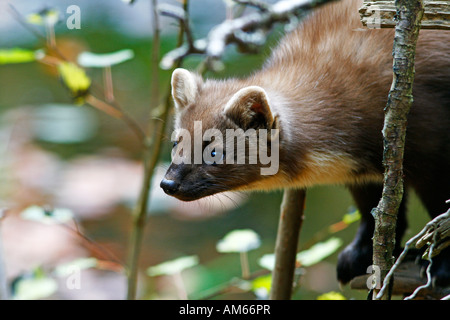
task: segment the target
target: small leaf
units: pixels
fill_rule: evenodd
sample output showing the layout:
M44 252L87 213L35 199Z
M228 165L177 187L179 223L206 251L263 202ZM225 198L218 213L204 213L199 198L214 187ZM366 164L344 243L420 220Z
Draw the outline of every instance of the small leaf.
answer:
M147 273L149 276L170 275L176 274L188 268L194 267L199 264L199 260L197 256L185 256L159 264L155 266L150 267L147 269Z
M29 14L27 17L27 22L33 24L38 25L42 25L44 24L44 20L42 16L41 15L37 13L32 13L34 14Z
M119 64L134 58L134 54L133 50L129 49L125 49L116 52L104 54L98 54L89 52L85 52L81 53L78 57L78 62L82 67L88 67L101 68Z
M275 255L273 254L265 254L260 258L258 262L260 266L268 270L273 271L275 264Z
M14 296L14 300L35 300L45 298L50 296L57 291L57 284L55 280L50 278L41 278L37 279L31 278L33 279L24 279L19 282L16 287L16 293Z
M300 262L302 266L307 267L316 264L335 252L342 244L343 242L340 238L333 237L324 242L320 242L314 245L309 249L299 252L296 257L298 262Z
M217 243L216 248L218 252L247 252L251 250L255 249L259 247L261 243L260 239L257 233L252 230L248 229L244 229L240 230L235 230L229 233L221 240Z
M61 277L68 276L72 274L73 274L74 270L83 270L91 268L95 268L97 265L98 261L96 258L92 257L86 257L84 258L79 258L67 263L61 264L56 267L54 271L56 275Z
M183 21L186 19L186 12L181 7L166 3L162 3L158 5L157 9L160 14L163 15L167 16Z
M317 300L347 300L341 293L332 291L332 292L325 293L317 297Z
M13 299L18 300L34 300L46 298L50 296L55 293L58 287L57 282L53 279L46 276L42 269L38 267L30 274L26 274L21 276L13 282Z
M272 275L270 274L268 275L262 276L257 278L252 281L252 290L259 299L266 299L269 297L269 293L271 289L272 281Z
M27 18L27 22L32 24L39 25L55 25L59 20L60 16L59 12L55 9L44 9L37 13L33 13L28 15Z
M91 79L86 75L85 71L74 64L69 62L63 62L58 65L58 70L64 83L71 92L74 98L80 98L84 97L87 93L91 84Z
M73 219L73 215L71 210L62 208L51 209L45 209L39 206L31 206L24 210L20 214L23 219L28 220L40 222L46 224L59 224L68 222Z
M42 52L41 50L36 51L18 48L15 48L11 49L0 49L0 65L3 64L9 64L24 63L36 61L40 56Z
M344 223L349 224L353 223L360 220L361 216L360 212L357 210L353 210L353 211L346 214L344 216L342 220Z

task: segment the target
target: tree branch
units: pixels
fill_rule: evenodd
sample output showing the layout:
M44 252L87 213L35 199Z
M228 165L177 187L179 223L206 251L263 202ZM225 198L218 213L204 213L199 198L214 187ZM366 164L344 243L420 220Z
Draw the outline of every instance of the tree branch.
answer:
M167 69L171 68L175 62L191 54L204 54L209 68L214 69L216 62L220 61L228 44L238 44L240 51L253 53L266 43L266 33L277 23L291 23L294 21L298 22L300 17L317 7L336 0L284 0L271 5L264 5L262 8L260 1L237 1L238 3L253 6L259 6L260 11L237 18L226 20L212 29L209 33L206 39L194 41L189 29L186 34L191 36L187 45L172 51L167 54L162 60L161 67ZM174 14L174 10L164 10L160 13L174 17L181 21L186 19L186 14L182 20L180 14Z
M299 235L303 219L303 215L306 195L306 190L302 189L285 189L283 199L281 206L275 251L275 266L273 272L272 284L270 296L270 300L287 300L291 298L292 291L296 257Z
M415 48L419 32L421 19L423 15L423 4L421 0L395 0L398 18L395 33L393 52L393 80L385 112L385 119L383 131L384 147L383 164L385 168L383 190L382 197L377 207L373 209L372 213L375 219L375 230L373 240L373 264L380 268L382 281L393 265L393 251L395 243L395 233L397 214L403 195L403 160L407 121L407 117L413 100L412 90L414 75ZM375 289L373 298L379 298Z
M141 251L145 227L147 223L147 213L150 202L149 195L154 172L160 156L160 152L172 102L170 90L165 94L164 101L160 104L160 96L159 92L160 84L157 76L153 74L152 92L158 95L152 97L152 106L149 134L144 147L144 159L143 163L144 169L144 175L138 201L133 213L133 228L130 237L130 246L128 260L128 283L127 300L135 300L137 296L137 288L139 265L139 258ZM152 69L153 73L158 72L158 67L160 39L160 29L157 8L157 0L152 0L153 22L154 33L152 59ZM177 45L181 46L185 28L181 26L179 32ZM189 0L184 0L184 7L185 13L188 7ZM181 66L182 58L176 62L175 68Z

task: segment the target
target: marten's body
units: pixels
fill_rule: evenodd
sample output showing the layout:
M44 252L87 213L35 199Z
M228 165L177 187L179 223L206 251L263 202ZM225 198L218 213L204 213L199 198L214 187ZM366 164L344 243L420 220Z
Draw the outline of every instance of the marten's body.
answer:
M358 12L359 2L346 0L317 10L297 29L283 38L262 70L245 79L230 79L225 81L203 80L198 76L181 69L175 70L172 80L174 99L177 107L176 130L181 128L194 132L194 121L202 121L202 129L216 128L223 132L227 129L279 129L279 170L275 175L261 176L260 171L261 165L241 164L172 164L161 185L166 192L180 199L190 201L226 190L267 190L291 187L307 187L319 184L344 184L348 186L363 217L357 237L339 257L338 278L345 283L355 275L364 273L371 262L373 223L370 212L380 199L383 174L382 159L383 146L381 132L387 97L392 81L392 55L393 29L362 30ZM421 30L416 52L416 74L413 91L414 102L409 115L404 166L405 184L415 190L432 217L446 211L445 201L450 198L450 32ZM448 249L436 264L434 272L444 285L449 283L450 265ZM397 234L399 240L406 227L403 203L400 212Z

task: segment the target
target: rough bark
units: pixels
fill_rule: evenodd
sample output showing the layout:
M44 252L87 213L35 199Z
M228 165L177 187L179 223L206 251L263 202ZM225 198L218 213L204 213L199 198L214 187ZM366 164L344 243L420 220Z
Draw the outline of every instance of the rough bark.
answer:
M420 28L420 24L424 9L422 0L396 0L397 18L393 50L393 80L385 112L385 120L383 129L384 147L383 164L385 168L383 192L381 200L372 213L375 219L375 229L373 241L373 264L380 268L382 281L393 264L393 251L395 243L395 230L398 210L403 196L403 158L406 133L407 117L413 100L412 91L414 76L415 47ZM375 290L375 297L378 290Z

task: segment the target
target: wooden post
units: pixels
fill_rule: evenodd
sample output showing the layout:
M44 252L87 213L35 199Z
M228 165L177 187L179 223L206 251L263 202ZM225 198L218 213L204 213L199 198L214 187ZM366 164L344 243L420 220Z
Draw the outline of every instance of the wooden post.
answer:
M275 251L275 266L273 272L272 286L270 296L270 300L288 300L291 298L293 283L298 242L301 227L303 219L303 215L306 195L306 190L302 189L285 189L283 199L281 206Z
M360 13L362 24L371 28L395 28L396 24L394 17L396 16L397 10L394 0L364 0L362 6L359 11ZM450 30L450 0L423 0L424 11L421 23L421 29L441 29Z

